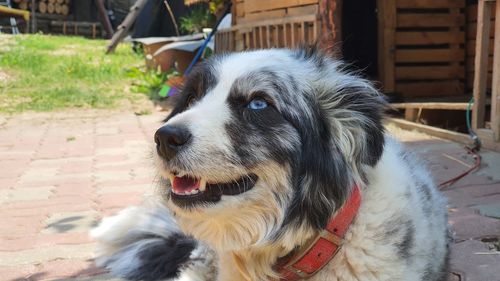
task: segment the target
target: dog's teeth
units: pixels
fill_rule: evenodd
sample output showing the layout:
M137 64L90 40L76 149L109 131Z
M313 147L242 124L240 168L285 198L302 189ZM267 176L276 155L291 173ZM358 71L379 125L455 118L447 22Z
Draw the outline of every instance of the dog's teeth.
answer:
M175 176L171 174L170 174L169 173L168 178L170 181L170 182L172 186L175 178Z
M190 192L191 195L198 194L199 192L199 190L197 189L195 189Z
M199 187L199 191L204 192L206 189L206 183L207 183L205 179L201 179L200 182Z

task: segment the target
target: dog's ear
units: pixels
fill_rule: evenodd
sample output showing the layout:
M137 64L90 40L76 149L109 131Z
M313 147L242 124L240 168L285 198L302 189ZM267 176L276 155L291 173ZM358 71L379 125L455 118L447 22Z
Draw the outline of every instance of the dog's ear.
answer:
M383 96L367 81L361 78L351 74L339 73L336 78L336 86L331 90L324 90L317 95L318 101L323 111L327 114L332 130L332 136L337 145L341 147L341 151L352 165L359 170L362 165L374 166L378 161L382 154L384 146L384 138L383 113L387 109L387 104Z
M331 214L343 203L351 188L353 178L347 162L344 156L340 151L341 147L335 145L332 135L332 131L327 113L319 108L313 111L313 117L307 122L302 121L297 123L302 143L299 158L293 167L292 178L296 190L286 216L284 225L293 224L297 226L302 225L304 222L313 227L320 229L325 227Z
M300 159L294 168L294 183L297 191L289 208L285 224L293 222L297 225L305 222L314 227L320 229L325 227L331 215L340 208L351 191L355 182L363 179L363 167L375 165L381 157L384 145L384 129L382 123L385 100L370 83L359 77L342 71L339 64L319 53L304 52L306 60L312 60L317 67L318 79L312 87L314 94L305 94L310 109L307 118L293 122L301 135L302 145Z

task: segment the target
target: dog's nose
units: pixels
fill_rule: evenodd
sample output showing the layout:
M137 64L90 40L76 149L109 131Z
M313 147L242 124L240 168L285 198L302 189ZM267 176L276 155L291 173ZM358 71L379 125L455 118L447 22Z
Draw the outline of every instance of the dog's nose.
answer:
M163 157L167 159L171 158L190 140L192 136L190 132L187 128L183 127L166 125L162 127L157 130L154 137L157 149L158 154Z

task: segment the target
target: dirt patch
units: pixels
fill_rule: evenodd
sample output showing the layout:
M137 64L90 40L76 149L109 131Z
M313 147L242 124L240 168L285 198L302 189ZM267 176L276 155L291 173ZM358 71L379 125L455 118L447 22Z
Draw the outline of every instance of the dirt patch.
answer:
M0 70L0 83L3 83L4 84L13 80L14 80L12 76L11 76L1 69Z

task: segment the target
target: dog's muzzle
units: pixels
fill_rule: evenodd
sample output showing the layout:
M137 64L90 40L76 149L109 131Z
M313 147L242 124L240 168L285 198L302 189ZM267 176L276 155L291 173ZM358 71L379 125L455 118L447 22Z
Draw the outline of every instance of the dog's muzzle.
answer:
M184 172L173 170L169 170L169 179L171 183L170 197L173 203L181 207L187 208L202 204L219 202L223 195L230 196L238 195L244 193L253 188L259 177L252 173L244 175L227 182L212 182L199 176L191 174L189 175ZM158 155L165 161L170 162L182 150L188 147L194 138L191 132L185 127L181 126L165 125L158 129L155 134L154 138Z

